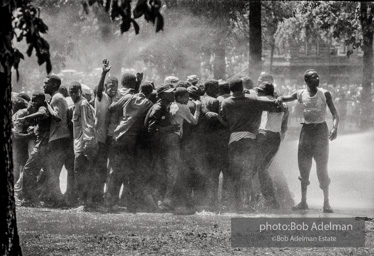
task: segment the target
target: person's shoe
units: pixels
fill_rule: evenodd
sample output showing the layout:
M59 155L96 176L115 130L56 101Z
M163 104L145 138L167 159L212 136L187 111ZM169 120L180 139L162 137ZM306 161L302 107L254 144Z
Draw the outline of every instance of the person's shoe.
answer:
M325 213L332 213L334 212L330 205L329 206L329 202L327 201L324 202L323 211Z
M293 207L292 206L292 210L296 211L299 210L308 210L309 208L308 209L308 204L306 202L302 201L299 203L299 204Z

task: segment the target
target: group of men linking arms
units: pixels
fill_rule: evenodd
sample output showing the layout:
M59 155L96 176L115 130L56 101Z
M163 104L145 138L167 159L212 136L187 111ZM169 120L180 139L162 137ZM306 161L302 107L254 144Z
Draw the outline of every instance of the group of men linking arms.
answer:
M41 168L47 173L47 199L51 202L63 202L62 195L59 189L59 176L64 163L68 173L68 203L91 207L104 206L111 211L120 203L120 191L123 184L122 197L129 212L137 212L143 204L151 211L176 211L181 208L193 213L197 204L208 205L209 209L218 210L218 176L223 172L223 204L231 211L240 211L246 198L251 195L253 178L258 174L261 191L267 206L273 209L280 208L268 169L278 150L287 128L288 112L285 102L297 99L304 107L305 121L300 137L299 152L299 161L302 189L302 202L293 209L298 210L307 209L306 194L312 158L316 160L318 177L325 196L324 212L332 212L328 199L328 186L330 181L327 174L328 136L327 126L325 121L326 105L330 108L334 118L334 127L330 134L330 139L336 138L337 133L338 117L329 92L318 89L318 74L312 69L305 73L307 88L289 96L275 98L273 78L266 74L260 76L258 86L255 90L245 91L243 87L243 79L236 78L220 83L216 80L207 80L204 84L204 94L197 85L198 80L194 77L188 82L166 83L155 91L153 84L149 82L140 83L143 75L124 74L121 79L121 88L118 88L118 78L106 76L110 69L109 62L104 59L102 75L97 87L94 101L90 104L82 95L81 85L76 81L68 87L74 106L69 112L66 101L58 91L61 82L57 76L48 76L45 82L44 91L52 96L51 102L46 104L44 93L34 93L32 99L32 109L23 116L17 116L17 122L32 120L34 124L33 130L36 136L36 145L24 167L23 196L26 205L37 201L36 184ZM72 152L75 163L71 162Z

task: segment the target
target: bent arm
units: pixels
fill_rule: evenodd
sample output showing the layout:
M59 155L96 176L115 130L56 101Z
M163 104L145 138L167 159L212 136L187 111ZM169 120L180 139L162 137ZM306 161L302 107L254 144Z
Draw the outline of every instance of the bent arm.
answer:
M124 107L125 104L129 98L129 95L124 95L126 96L122 96L117 102L113 102L109 107L109 109L108 107L109 112L114 112Z

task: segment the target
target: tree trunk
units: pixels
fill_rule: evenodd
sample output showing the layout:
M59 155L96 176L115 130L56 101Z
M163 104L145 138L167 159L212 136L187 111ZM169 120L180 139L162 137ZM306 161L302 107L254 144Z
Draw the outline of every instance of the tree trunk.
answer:
M221 79L225 80L226 79L225 74L226 76L226 70L225 49L224 45L220 44L218 44L215 50L215 56L214 60L213 69L214 79Z
M371 4L366 2L361 2L361 23L363 34L363 74L361 100L362 111L360 123L361 124L361 128L365 129L369 128L370 115L371 109L370 107L372 99L371 94L371 89L373 66L373 32L371 28L373 19L373 8L370 15L367 14L368 5ZM370 7L374 8L374 6Z
M274 54L275 45L273 43L271 46L270 62L269 72L272 73L273 62Z
M3 148L1 160L0 181L0 232L1 246L0 255L22 255L17 228L14 192L13 163L12 154L11 127L11 110L12 106L11 101L11 69L5 65L5 58L2 58L0 68L0 99L2 100L1 121L1 126L3 130L0 140ZM11 40L13 36L12 22L10 9L7 5L4 7L0 7L0 52L5 53L12 45Z
M250 71L250 77L257 77L262 67L262 41L261 18L261 1L259 0L257 1L250 1L249 8L250 15L249 16L249 27L250 25L249 34L249 38L250 42L249 43L250 61L249 65L251 70Z

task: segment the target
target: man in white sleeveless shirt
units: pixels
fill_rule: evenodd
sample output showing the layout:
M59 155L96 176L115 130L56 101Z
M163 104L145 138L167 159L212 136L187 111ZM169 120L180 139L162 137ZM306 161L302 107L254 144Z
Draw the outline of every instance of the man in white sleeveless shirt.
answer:
M277 98L278 103L296 100L303 105L304 121L300 136L298 151L298 162L300 174L301 187L302 195L301 202L292 209L295 210L305 210L309 208L306 202L307 187L310 183L309 178L313 157L316 163L317 174L321 189L323 190L324 198L323 212L328 213L332 213L333 211L329 203L329 189L330 180L327 169L329 149L329 140L334 140L337 136L339 117L333 102L332 97L330 92L326 90L318 88L319 84L319 76L315 70L310 69L305 72L304 77L307 87L306 89L299 90L291 95ZM326 105L328 106L333 118L333 126L329 134L327 125L325 120L326 116Z

